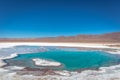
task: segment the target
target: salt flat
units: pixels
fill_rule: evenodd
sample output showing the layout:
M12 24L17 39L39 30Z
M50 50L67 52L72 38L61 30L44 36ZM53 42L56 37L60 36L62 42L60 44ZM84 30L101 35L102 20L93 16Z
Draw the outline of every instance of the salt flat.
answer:
M40 76L26 75L28 74L24 75L19 75L15 73L17 72L13 72L9 73L9 69L6 69L0 68L0 80L6 80L8 78L11 80L29 80L27 79L32 80L44 80L42 79L51 80L53 79L58 80L69 80L67 79L72 80L120 80L120 76L119 78L120 72L120 66L118 65L114 65L116 66L106 67L100 68L99 71L90 70L86 70L80 73L72 72L66 72L62 71L57 73L64 74L64 76L62 75L63 76L58 75L54 75ZM53 46L68 47L76 47L80 48L78 47L93 48L98 48L113 49L117 49L117 52L112 52L112 51L109 53L120 54L119 51L120 53L120 48L118 47L112 47L108 45L117 45L115 44L106 44L90 43L48 43L32 42L11 42L13 43L7 42L3 42L5 43L0 43L0 48L7 48L17 46L27 45L30 46ZM1 58L1 65L5 65L2 61L3 58ZM11 53L11 57L10 58L14 57ZM68 75L68 73L71 75L67 76L65 75ZM4 76L3 74L4 72Z
M99 43L101 44L97 43L60 43L62 42L57 43L45 42L1 42L0 44L0 48L4 48L16 46L20 45L24 45L35 46L56 46L69 47L84 47L97 48L120 48L118 47L111 47L106 45L116 45L120 44L120 43L112 43L114 44L110 43L111 44L105 43Z

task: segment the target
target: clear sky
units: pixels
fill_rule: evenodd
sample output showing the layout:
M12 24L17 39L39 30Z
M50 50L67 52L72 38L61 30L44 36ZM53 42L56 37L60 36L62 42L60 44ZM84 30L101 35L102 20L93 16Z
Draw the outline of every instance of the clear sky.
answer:
M23 37L21 38L28 37L41 37L56 36L60 36L64 35L66 36L80 34L99 34L111 32L120 31L120 0L0 0L0 37L14 38L12 37L18 38Z

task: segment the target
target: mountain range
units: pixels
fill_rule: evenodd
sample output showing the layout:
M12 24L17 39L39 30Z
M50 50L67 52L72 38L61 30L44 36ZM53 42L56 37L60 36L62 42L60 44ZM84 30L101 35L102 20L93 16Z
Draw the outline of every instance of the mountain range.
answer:
M77 42L75 43L79 42L83 42L88 43L90 42L90 43L105 42L114 43L112 42L117 43L119 43L120 41L120 32L112 32L114 33L110 33L95 35L91 35L87 34L89 35L82 34L74 36L63 36L53 37L39 38L0 38L0 42Z

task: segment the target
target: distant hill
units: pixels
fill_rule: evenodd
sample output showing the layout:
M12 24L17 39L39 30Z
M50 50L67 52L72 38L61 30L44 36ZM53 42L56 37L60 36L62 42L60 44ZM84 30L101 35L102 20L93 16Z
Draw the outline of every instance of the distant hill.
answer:
M120 42L120 32L113 32L115 33L110 33L98 35L83 35L85 34L73 36L67 36L53 37L39 38L21 38L17 39L19 38L13 38L15 39L11 38L12 39L6 38L2 38L1 37L0 42L88 42L86 43L93 42L91 43L100 42L116 42L116 43Z

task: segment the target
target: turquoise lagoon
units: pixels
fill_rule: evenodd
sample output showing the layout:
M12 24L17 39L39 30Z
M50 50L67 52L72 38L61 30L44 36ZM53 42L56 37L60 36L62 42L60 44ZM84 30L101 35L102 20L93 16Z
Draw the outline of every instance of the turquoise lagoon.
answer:
M71 50L64 49L62 50L63 49L52 50L54 49L43 52L32 53L26 54L20 54L16 57L11 59L5 60L10 66L14 66L13 65L17 66L21 66L35 68L47 68L67 70L75 70L90 69L98 69L99 67L108 66L115 65L120 63L120 58L119 56L110 54L105 52L99 51L87 51ZM50 60L56 61L61 63L64 65L61 67L56 68L54 67L42 67L34 65L34 62L31 60L35 58L40 58Z

